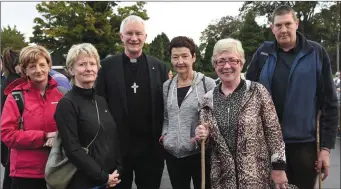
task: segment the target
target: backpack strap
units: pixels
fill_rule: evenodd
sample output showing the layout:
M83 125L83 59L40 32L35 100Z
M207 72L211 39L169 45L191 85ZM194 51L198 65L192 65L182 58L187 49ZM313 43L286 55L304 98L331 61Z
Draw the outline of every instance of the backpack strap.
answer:
M13 90L12 95L16 102L19 110L20 115L19 124L19 128L23 130L24 129L23 126L23 117L24 105L23 91L21 90L16 90L18 91L14 91Z
M207 88L205 82L205 76L203 76L202 80L205 93L206 95L207 91Z
M172 78L169 83L167 92L167 96L168 96L170 88L170 87L173 81L173 78Z
M204 90L206 94L207 92L207 88L205 82L205 75L202 79ZM171 79L168 86L167 96L168 96L171 84L173 80L174 79Z
M23 118L24 104L23 91L21 90L15 90L17 91L12 91L12 95L15 100L17 104L20 115L19 124L19 128L23 130L24 130L23 123ZM57 89L64 95L69 91L65 88L60 86L57 86Z

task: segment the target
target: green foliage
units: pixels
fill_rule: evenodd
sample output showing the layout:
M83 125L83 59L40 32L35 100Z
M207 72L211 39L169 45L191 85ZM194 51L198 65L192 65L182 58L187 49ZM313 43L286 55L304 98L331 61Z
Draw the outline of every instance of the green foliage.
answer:
M261 27L256 23L255 18L255 13L251 10L245 15L245 19L239 33L239 38L238 38L242 43L245 55L246 62L244 66L244 70L241 71L244 71L248 67L249 63L251 60L254 53L257 49L264 41L264 35Z
M303 1L302 1L249 1L245 2L240 10L240 15L246 15L249 10L253 10L258 16L266 16L268 19L268 24L272 22L272 12L280 5L288 5L292 7L296 12L297 17L299 20L299 26L298 31L305 35L307 39L315 41L322 44L326 49L332 61L332 66L333 74L336 70L336 45L338 32L340 31L340 5L338 5L334 2ZM264 36L265 40L273 40L275 39L271 31L267 26L263 26ZM316 13L318 9L320 12Z
M335 69L337 68L336 63L337 65L336 59L337 53L336 49L337 47L336 43L338 39L338 35L340 30L340 7L340 3L338 4L334 4L327 8L323 8L320 13L315 14L314 17L313 23L312 23L314 27L314 33L316 33L316 37L318 41L320 41L323 46L324 46L330 57L332 61L332 69L334 74L337 70Z
M203 71L211 72L213 70L211 62L212 57L213 53L214 46L216 42L213 38L209 39L207 46L206 46L203 60L202 64L203 68L202 72Z
M19 50L28 45L28 44L25 40L24 34L17 30L16 26L15 24L13 28L9 27L11 26L3 27L1 30L1 49L3 49L7 47L11 47L14 49Z
M170 58L169 47L170 41L168 37L165 33L162 32L162 33L156 36L148 46L149 46L148 50L148 54L149 54L156 57L166 63L170 70L172 67L172 66L170 62Z
M147 20L148 18L146 10L143 8L146 2L137 2L135 5L126 7L118 7L115 2L100 1L96 2L92 1L67 2L61 1L40 2L36 7L41 16L34 19L35 26L33 27L34 31L30 41L44 46L49 49L54 51L57 50L65 54L72 45L80 43L92 43L97 49L102 59L109 54L114 54L118 52L122 52L124 48L121 43L119 32L121 21L127 16L131 14L135 14ZM117 10L116 13L112 10Z
M239 30L241 23L241 22L238 18L230 16L225 16L218 20L213 21L211 24L210 23L202 33L201 31L200 43L201 41L200 47L199 47L201 52L203 52L208 44L209 41L215 41L215 42L221 39L229 37L234 37L234 38L238 36Z
M202 72L204 71L203 58L200 51L198 46L196 44L196 50L195 54L196 56L196 60L193 67L194 70Z
M205 30L201 33L199 51L203 56L199 71L207 71L209 72L213 70L211 63L212 53L213 55L213 49L216 42L221 39L230 37L234 38L238 38L240 30L241 23L242 23L240 19L237 17L225 16L221 18L221 19L213 21L212 23L207 26Z
M299 20L299 31L310 39L315 40L314 36L311 32L313 29L312 21L314 16L314 14L317 8L320 8L327 4L321 2L315 1L248 1L246 2L245 2L240 10L240 15L245 15L250 10L254 11L259 16L266 16L268 19L268 23L272 23L272 14L273 12L278 6L283 5L288 5L292 7L296 12L297 17Z
M204 72L204 75L213 79L217 79L218 77L215 71L210 71L212 72Z
M162 33L156 36L149 45L149 54L158 58L163 61L170 61L169 49L169 45L170 41L166 34L162 32Z

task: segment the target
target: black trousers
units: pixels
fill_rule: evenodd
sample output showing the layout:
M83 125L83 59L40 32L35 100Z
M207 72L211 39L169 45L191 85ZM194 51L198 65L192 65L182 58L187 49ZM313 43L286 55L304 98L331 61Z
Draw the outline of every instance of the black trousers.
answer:
M159 189L160 187L164 166L164 160L163 156L158 155L151 151L144 151L146 152L135 154L129 155L123 158L123 172L121 176L121 182L114 188L121 189L132 189L133 175L134 173L135 177L135 183L138 189Z
M182 158L178 158L166 152L165 158L170 179L173 189L190 189L191 180L193 180L194 189L201 189L201 154L196 154ZM210 189L210 155L208 151L206 151L205 164L206 173L205 174L205 185L206 183L205 189Z
M44 179L26 178L21 178L15 177L13 178L12 189L46 189L46 183Z
M2 189L11 189L12 179L9 175L10 173L10 150L2 141L1 144L1 162L4 168L4 173Z
M4 174L3 183L2 189L11 189L12 182L12 178L8 175L10 175L10 162L8 162L5 166Z
M317 159L317 154L316 143L315 142L311 143L304 143L286 144L286 150L287 168L286 172L289 184L294 184L300 189L314 189L315 183L316 183L317 173L315 169L315 162Z

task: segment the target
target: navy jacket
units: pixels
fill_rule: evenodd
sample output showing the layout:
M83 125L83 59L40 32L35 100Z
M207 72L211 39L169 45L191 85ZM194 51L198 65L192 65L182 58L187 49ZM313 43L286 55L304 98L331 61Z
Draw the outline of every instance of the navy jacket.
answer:
M331 65L329 57L324 48L318 43L305 39L303 35L297 32L298 38L302 38L302 47L295 60L292 65L289 76L288 84L283 114L283 119L281 123L284 140L287 143L295 143L312 142L316 141L316 131L317 113L321 109L320 125L321 147L334 148L339 115L338 110L338 101L331 71ZM256 52L248 68L246 75L246 79L259 82L265 86L271 94L271 84L277 60L277 54L275 41L270 42L265 42Z

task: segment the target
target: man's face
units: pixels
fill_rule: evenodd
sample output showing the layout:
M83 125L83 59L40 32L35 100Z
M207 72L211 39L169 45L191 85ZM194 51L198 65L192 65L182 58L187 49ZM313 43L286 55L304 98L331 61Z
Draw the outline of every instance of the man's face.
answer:
M271 25L272 33L274 34L277 41L282 47L291 46L296 44L296 31L298 27L298 20L295 21L293 17L292 13L287 13L289 14L279 15L275 16L274 21L275 22Z
M137 54L141 53L147 36L145 30L145 28L143 24L139 22L129 22L125 24L125 25L122 33L120 33L120 37L125 47L125 51L132 54Z

